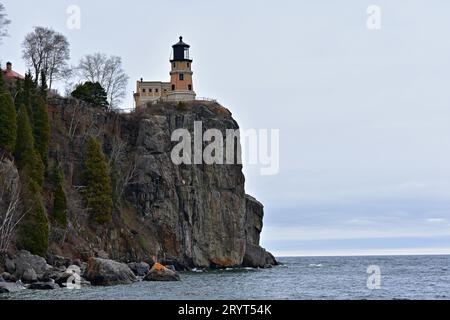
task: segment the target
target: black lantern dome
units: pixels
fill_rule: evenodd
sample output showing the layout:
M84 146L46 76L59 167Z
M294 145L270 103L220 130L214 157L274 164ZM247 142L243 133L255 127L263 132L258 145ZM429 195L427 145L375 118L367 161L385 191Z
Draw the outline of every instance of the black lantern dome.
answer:
M179 38L179 42L175 44L172 46L173 50L173 58L170 62L177 61L185 61L192 62L192 58L191 60L189 56L189 51L190 45L187 44L183 42L183 38L181 35Z

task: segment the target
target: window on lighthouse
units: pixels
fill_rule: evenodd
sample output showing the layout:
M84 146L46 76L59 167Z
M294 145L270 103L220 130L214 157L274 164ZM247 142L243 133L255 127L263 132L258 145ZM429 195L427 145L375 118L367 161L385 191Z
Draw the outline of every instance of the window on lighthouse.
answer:
M189 59L189 49L187 48L185 48L184 53L184 59Z
M184 74L180 73L179 75L179 79L180 81L184 81Z

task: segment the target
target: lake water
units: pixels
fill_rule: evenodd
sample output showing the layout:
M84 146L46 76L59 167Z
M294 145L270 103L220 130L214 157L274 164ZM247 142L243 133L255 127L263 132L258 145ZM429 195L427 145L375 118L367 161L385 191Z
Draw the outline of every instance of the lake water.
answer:
M130 285L107 287L94 287L77 290L62 289L51 291L40 291L24 290L18 293L0 296L0 299L115 299L179 299L183 300L212 299L450 299L450 256L372 256L370 257L300 257L278 258L284 265L270 269L259 270L251 269L240 269L216 271L181 273L182 282L140 282ZM379 283L380 289L368 289L368 276L377 277L377 274L368 274L366 269L370 266L380 271L380 281L370 281L370 288Z

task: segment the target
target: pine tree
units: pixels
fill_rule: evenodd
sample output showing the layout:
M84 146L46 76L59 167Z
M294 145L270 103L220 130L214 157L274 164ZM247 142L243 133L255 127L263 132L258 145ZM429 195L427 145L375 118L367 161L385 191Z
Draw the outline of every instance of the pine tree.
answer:
M63 173L60 167L56 166L53 174L54 178L54 195L53 208L53 212L52 216L54 221L61 227L66 227L67 223L67 200L63 185L64 180Z
M21 105L25 105L24 97L23 92L23 81L21 80L17 80L16 83L16 94L14 99L14 103L16 108L16 113L18 113L18 111Z
M17 137L14 156L17 165L20 171L24 173L28 177L38 184L38 186L42 187L44 179L44 166L39 155L36 151L34 145L34 139L27 111L25 106L22 106L19 110L17 118Z
M10 94L5 92L0 92L0 148L8 152L13 152L15 148L17 132L17 127L16 112L13 100ZM0 78L2 77L0 74Z
M107 160L101 149L101 146L99 142L93 138L89 138L87 145L87 152L84 173L84 178L86 186L84 195L86 204L94 220L99 223L104 223L110 221L112 218L112 210L113 208L111 180L109 174L109 168Z
M17 95L15 99L16 109L18 110L23 104L26 107L28 114L30 120L33 121L32 106L32 99L36 92L36 85L34 81L30 72L25 75L25 80L17 80Z
M101 84L97 82L93 83L88 81L83 84L78 85L74 91L70 94L75 98L87 102L95 106L98 106L106 108L109 104L107 100L107 94Z
M0 93L3 93L6 89L5 80L4 82L3 74L0 69Z
M45 100L47 99L48 88L47 84L46 75L44 71L41 71L41 78L40 93L41 97Z
M48 220L47 215L40 192L40 187L31 179L25 178L27 187L24 193L25 205L26 209L29 210L21 224L19 235L19 241L21 246L32 253L40 256L45 257L47 252L49 231Z
M41 96L33 97L33 130L35 145L36 150L39 154L43 164L47 166L48 156L48 149L50 138L50 126L48 117L47 106L45 101Z

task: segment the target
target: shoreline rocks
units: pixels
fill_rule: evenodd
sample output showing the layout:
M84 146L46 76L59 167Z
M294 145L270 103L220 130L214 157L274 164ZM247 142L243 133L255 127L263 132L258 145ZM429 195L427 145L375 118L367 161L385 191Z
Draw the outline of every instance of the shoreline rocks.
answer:
M80 288L91 285L98 286L109 286L125 284L131 284L137 281L181 281L180 275L177 271L176 264L163 265L163 261L150 264L143 262L133 262L126 264L103 258L91 257L88 262L74 261L78 265L72 264L68 265L71 260L63 257L57 257L53 262L53 267L48 264L45 259L22 250L17 256L9 256L9 261L5 267L5 269L14 273L4 272L0 275L0 294L17 292L24 289L37 290L54 290L62 288ZM268 268L278 264L271 254L259 246L247 243L246 254L242 266L261 268ZM191 271L191 269L186 270L183 265L183 271Z
M161 264L157 263L156 262L149 272L144 278L143 280L146 281L180 281L181 279L178 273L177 272L166 267Z
M101 286L108 286L122 284L130 284L138 280L128 265L111 260L93 257L89 259L85 276L86 280L90 281L92 285Z
M150 266L148 263L144 262L137 263L135 262L131 262L133 263L128 263L128 265L132 271L133 271L136 276L143 277L147 275L150 270Z
M28 289L35 290L52 290L59 289L60 287L59 285L53 282L37 282L28 286Z
M0 294L5 293L12 293L20 291L25 289L26 288L22 285L18 283L4 282L0 282Z

